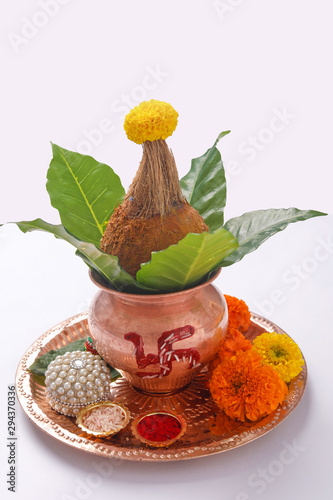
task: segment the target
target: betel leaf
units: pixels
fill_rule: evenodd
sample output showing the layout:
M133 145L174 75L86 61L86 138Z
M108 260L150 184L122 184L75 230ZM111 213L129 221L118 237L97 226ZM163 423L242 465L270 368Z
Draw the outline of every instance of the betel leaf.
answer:
M16 223L21 230L25 233L31 231L38 230L42 230L52 234L58 238L62 239L73 245L77 250L77 254L93 269L117 290L120 291L136 293L142 293L143 286L139 285L129 274L120 267L117 257L107 254L98 249L94 244L80 241L68 233L62 225L52 225L40 219L30 221L24 221Z
M247 254L255 250L270 237L286 228L289 224L300 221L304 221L314 217L328 215L319 211L309 210L300 210L296 208L290 208L286 209L276 209L258 210L245 213L239 217L232 218L223 226L234 235L238 240L239 244L239 248L234 252L223 260L221 264L223 268L241 260Z
M46 187L49 194L52 206L59 211L61 221L66 230L82 241L93 243L98 247L107 223L116 206L122 201L125 192L120 179L110 167L105 164L97 162L94 158L64 149L52 143L53 157L48 170Z
M224 168L220 153L216 146L221 138L230 133L230 131L225 131L220 134L212 147L202 156L192 160L190 170L180 181L183 193L191 206L197 210L209 227L211 232L223 226L224 218L224 210L226 202L226 181Z
M153 252L151 261L142 265L136 276L139 283L162 292L173 292L182 290L197 285L211 272L221 266L220 262L238 247L237 239L229 232L222 227L213 233L206 232L199 234L190 233L175 245L171 245L167 249L157 252Z
M63 347L56 350L51 350L44 354L38 357L32 365L27 369L36 377L36 381L41 385L44 385L44 381L45 373L49 365L57 356L65 354L67 352L84 351L87 338L83 338L72 342ZM118 371L109 365L108 366L111 372L112 381L121 376Z
M72 342L63 347L56 350L51 350L44 354L38 357L35 361L28 369L28 370L36 375L44 376L48 366L57 356L65 354L67 352L84 351L85 342L88 339L84 338L85 339L80 339Z

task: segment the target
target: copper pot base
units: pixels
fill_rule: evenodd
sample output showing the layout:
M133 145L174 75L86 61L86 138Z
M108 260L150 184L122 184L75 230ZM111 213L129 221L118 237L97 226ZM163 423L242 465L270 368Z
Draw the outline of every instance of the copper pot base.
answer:
M168 397L182 392L186 390L191 384L191 382L184 387L174 391L162 392L156 393L137 388L138 387L131 386L135 391L146 396L157 397Z

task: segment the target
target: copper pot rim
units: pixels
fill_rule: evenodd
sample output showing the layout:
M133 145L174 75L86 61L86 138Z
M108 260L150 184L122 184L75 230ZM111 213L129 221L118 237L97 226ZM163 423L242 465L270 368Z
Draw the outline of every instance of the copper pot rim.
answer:
M199 290L209 285L218 277L221 272L221 268L216 269L218 270L213 271L210 278L204 282L196 286L176 292L157 293L147 294L138 294L123 292L110 288L107 283L97 272L92 269L89 270L89 276L92 282L99 288L108 293L119 296L119 297L150 301L155 298L178 297L182 295L190 294Z

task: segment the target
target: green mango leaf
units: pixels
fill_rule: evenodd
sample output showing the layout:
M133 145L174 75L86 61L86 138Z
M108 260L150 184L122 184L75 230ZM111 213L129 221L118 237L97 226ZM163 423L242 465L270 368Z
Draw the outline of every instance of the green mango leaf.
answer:
M139 284L125 271L120 267L117 257L107 254L98 249L94 244L81 241L69 234L62 225L52 225L40 219L30 221L24 221L16 223L21 230L25 233L31 231L38 230L42 230L52 234L58 238L63 239L77 248L77 254L93 269L117 290L135 293L142 293L143 286Z
M242 216L230 219L224 227L234 235L238 240L239 244L239 248L229 256L224 259L221 264L223 268L241 260L247 254L255 250L270 237L286 228L289 224L299 221L303 221L314 217L328 215L324 213L311 210L300 210L296 208L290 208L286 209L276 209L260 210L244 213Z
M174 292L195 286L201 282L211 272L220 267L220 262L238 247L237 239L229 232L222 227L213 233L204 232L200 234L189 234L175 245L171 245L167 249L157 252L153 252L151 261L142 265L136 276L139 283L148 287L153 288L162 292Z
M72 342L63 347L56 350L51 350L43 355L39 356L36 360L28 369L34 376L37 383L44 386L45 373L49 365L57 356L65 354L66 352L83 351L85 350L85 343L88 338L84 338ZM116 379L121 376L118 371L109 365L107 366L110 368L112 381Z
M120 179L109 166L98 162L91 157L67 150L52 143L53 157L47 175L47 190L49 194L52 206L59 211L61 221L65 228L78 239L92 243L99 247L101 239L108 221L115 208L123 199L125 192Z
M224 218L224 210L226 202L226 181L224 168L220 153L216 146L221 138L230 133L230 131L225 131L220 134L214 144L203 156L193 159L191 163L191 169L180 181L183 193L190 205L198 211L208 226L211 232L223 226Z

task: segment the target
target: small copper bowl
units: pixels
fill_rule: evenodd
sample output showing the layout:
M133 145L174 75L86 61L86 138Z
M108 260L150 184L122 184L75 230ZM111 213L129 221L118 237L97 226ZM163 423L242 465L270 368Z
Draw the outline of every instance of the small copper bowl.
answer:
M186 430L186 423L183 417L172 412L155 411L153 412L147 412L136 417L132 424L132 431L136 438L146 444L155 447L165 447L170 445L183 436Z
M130 412L125 406L115 402L109 401L103 401L91 404L85 407L78 413L76 421L77 425L86 433L96 437L109 437L117 433L124 428L125 428L129 421L130 417ZM114 429L107 431L97 431L93 430L88 427L83 422L86 415L91 411L96 408L100 408L101 407L115 407L120 409L123 415L123 420L119 426Z

